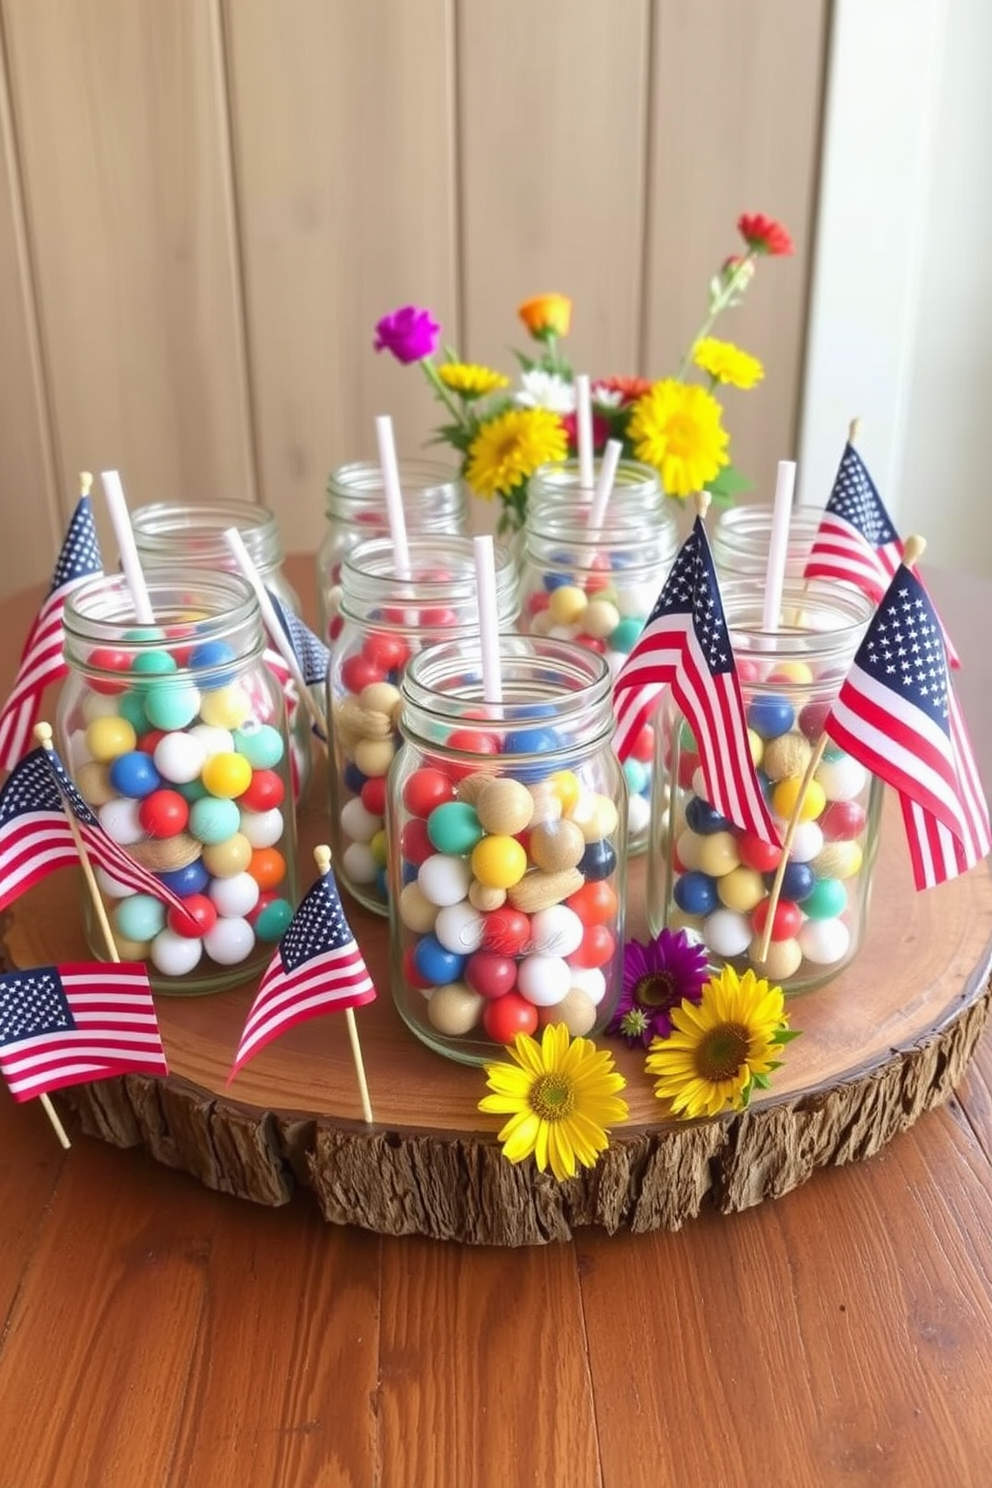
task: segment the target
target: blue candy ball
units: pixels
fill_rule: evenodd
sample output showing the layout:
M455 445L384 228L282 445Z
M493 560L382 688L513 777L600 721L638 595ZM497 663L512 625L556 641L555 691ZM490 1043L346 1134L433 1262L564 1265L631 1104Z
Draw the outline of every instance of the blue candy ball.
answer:
M230 684L235 678L235 670L220 670L235 660L235 652L228 643L217 639L202 642L193 649L189 656L189 666L197 675L197 684L204 690L213 690Z
M579 869L587 881L600 881L609 878L615 870L617 861L615 850L607 839L600 840L588 843L578 865Z
M711 876L695 870L683 874L676 880L672 892L675 903L685 913L697 915L707 915L719 906L716 882Z
M793 728L795 720L795 710L791 702L785 697L772 695L754 697L747 709L747 724L764 740L776 738L788 732Z
M730 829L732 824L709 802L699 796L691 796L686 804L685 811L686 825L694 832L701 835L707 835Z
M163 885L181 898L200 893L205 890L210 880L210 875L200 859L196 860L178 869L158 872L155 876Z
M443 985L457 980L461 975L468 957L450 951L443 947L433 934L427 934L419 940L414 951L414 963L418 972L425 980L438 985Z
M796 903L801 903L810 896L816 886L817 878L813 869L809 864L790 861L785 868L782 881L781 898ZM769 873L764 876L770 889L775 877L775 873Z
M109 773L110 783L120 795L136 799L144 798L161 785L161 777L151 757L142 751L132 751L115 757L110 766Z
M363 786L368 778L353 762L349 761L344 768L342 776L343 782L348 791L353 795L360 795Z

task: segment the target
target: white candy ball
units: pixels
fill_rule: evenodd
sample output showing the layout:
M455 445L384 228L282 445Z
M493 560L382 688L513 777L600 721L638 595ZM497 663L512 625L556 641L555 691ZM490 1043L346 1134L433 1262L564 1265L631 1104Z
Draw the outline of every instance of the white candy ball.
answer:
M617 596L616 605L621 617L641 619L645 621L650 614L657 597L657 591L644 584L623 587Z
M798 940L804 956L810 962L820 965L831 965L842 960L848 953L850 946L850 932L846 924L840 919L817 920L807 919L799 930Z
M733 957L743 954L749 946L752 936L752 932L749 920L742 914L730 909L722 908L707 916L703 924L703 934L706 944L715 954L725 957Z
M598 1005L604 998L606 991L606 980L605 975L600 968L582 968L570 967L570 986L582 990L594 1005Z
M546 633L551 638L572 641L580 632L580 627L577 625L552 625Z
M202 939L204 948L214 961L222 965L235 965L247 958L251 953L256 943L254 930L245 918L220 917Z
M187 974L196 967L202 956L202 941L198 938L180 936L167 929L156 935L151 944L150 956L155 967L165 975L177 977Z
M562 903L534 913L531 922L531 945L536 954L564 958L574 953L582 943L584 932L583 922L575 912Z
M119 844L128 845L141 840L145 835L139 819L140 801L125 798L120 798L109 802L100 808L97 814L101 825L111 838Z
M157 744L153 753L153 759L156 767L165 779L173 783L190 783L199 777L206 759L204 743L190 733L174 731L166 734Z
M814 778L822 787L828 801L848 801L856 799L862 792L867 784L868 773L864 766L850 755L845 754L833 760L824 759L816 770Z
M800 821L796 826L792 842L791 859L796 862L805 863L812 861L822 849L824 840L822 830L816 821Z
M468 955L481 947L484 925L483 918L467 899L441 909L437 914L434 926L434 934L442 946L453 952Z
M562 1001L573 984L573 972L564 959L545 955L529 955L521 961L518 968L517 989L523 997L536 1006L552 1006Z
M240 831L254 848L262 848L274 846L280 841L284 833L285 825L282 811L276 807L259 813L243 809L240 813Z
M649 800L644 795L631 795L628 799L628 809L627 818L628 832L630 836L638 835L646 831L650 823L651 809Z
M211 758L218 754L235 752L233 733L229 729L205 724L198 724L189 729L187 736L202 747L204 760Z
M369 812L358 797L354 797L343 806L340 813L340 821L344 834L354 842L366 843L371 841L378 831L382 830L383 822L381 817Z
M442 907L456 904L467 897L473 875L468 860L450 854L434 854L426 859L419 869L417 882L425 896L431 903Z
M370 884L376 881L379 869L374 856L368 845L363 843L351 843L342 854L342 866L347 877L357 884Z
M115 716L119 714L119 697L89 691L83 698L81 710L84 720L89 723L100 717Z
M208 896L221 916L234 917L245 917L256 905L260 896L260 887L256 879L246 871L224 878L213 878L207 890Z
M95 871L95 876L97 884L103 894L110 898L123 898L135 893L133 887L127 885L112 877L104 868L96 866Z

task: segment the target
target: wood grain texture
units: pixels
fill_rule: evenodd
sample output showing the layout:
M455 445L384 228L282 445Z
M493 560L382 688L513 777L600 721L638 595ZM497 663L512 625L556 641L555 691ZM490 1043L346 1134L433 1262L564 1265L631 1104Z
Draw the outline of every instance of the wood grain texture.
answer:
M421 373L373 352L373 331L379 317L405 303L428 304L457 339L458 267L456 248L451 0L420 0L399 6L388 0L289 0L226 0L225 27L231 79L231 106L261 497L277 512L286 546L313 549L322 535L325 486L329 470L345 462L376 457L374 416L391 413L400 453L418 454L436 417Z
M126 0L4 0L13 94L59 483L74 496L79 469L120 468L131 506L157 500L253 499L255 495L238 261L226 129L226 102L217 0L167 0L151 6L134 6Z
M644 310L645 368L656 377L673 370L703 320L708 280L728 255L741 250L735 224L741 211L761 211L785 221L798 245L796 258L763 262L741 306L720 321L715 334L738 343L765 362L766 376L758 391L722 394L735 464L756 484L750 499L771 501L778 458L795 458L796 423L801 387L804 317L818 165L822 76L828 11L826 0L797 5L788 0L657 0L653 41L646 261L650 266Z
M6 1109L4 1125L9 1123L10 1131L0 1146L0 1215L5 1216L0 1254L0 1336L6 1325L25 1269L37 1243L37 1237L63 1168L64 1155L39 1104L32 1102L15 1111L15 1105L4 1086L0 1090L0 1101Z

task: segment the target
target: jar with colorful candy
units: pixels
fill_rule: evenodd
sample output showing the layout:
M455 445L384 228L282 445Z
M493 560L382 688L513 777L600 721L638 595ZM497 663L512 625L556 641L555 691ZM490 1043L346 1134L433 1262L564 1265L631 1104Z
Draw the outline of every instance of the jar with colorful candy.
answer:
M65 655L70 670L60 697L57 724L60 751L79 790L109 834L186 904L186 916L148 894L134 893L98 868L96 876L121 958L147 961L153 986L164 993L204 993L247 981L266 964L292 916L295 900L295 824L290 788L288 739L282 691L263 661L264 637L257 600L247 582L235 574L152 569L147 586L156 624L139 626L124 577L101 575L71 592L65 606ZM86 931L95 955L106 956L104 943L90 923Z
M276 517L269 509L252 503L231 501L197 505L157 503L135 509L130 519L142 568L180 567L186 564L212 571L238 572L237 564L223 535L227 528L238 529L254 566L267 589L295 614L302 616L301 601L282 570L283 553ZM279 652L270 644L266 651L266 661L283 687L290 737L295 793L300 798L305 792L312 774L311 728L309 714L297 698L297 686Z
M527 509L529 514L546 501L566 502L570 507L592 498L593 492L583 487L578 458L541 465L529 479ZM639 510L646 515L665 509L665 501L656 470L634 460L620 460L616 470L610 505L618 504L631 512ZM598 463L594 463L594 480L598 472Z
M521 570L521 629L526 633L565 639L604 657L613 676L620 669L642 630L670 570L679 543L675 517L659 502L652 510L617 499L611 502L602 525L590 531L588 504L538 498L527 514ZM654 726L647 724L624 765L628 789L628 845L633 854L647 847L654 750Z
M316 559L320 635L328 642L334 639L341 626L342 565L345 555L359 543L390 534L382 473L378 463L354 462L335 468L328 481L326 514L328 527ZM404 460L398 464L406 528L409 534L465 535L468 510L467 491L458 477L447 467L421 460Z
M781 838L798 804L798 820L776 908L770 896L782 851L724 818L710 802L692 731L668 692L660 706L648 881L650 927L687 928L701 936L715 965L728 962L740 971L749 969L794 993L825 983L856 955L865 930L881 800L879 782L857 761L830 741L804 793L801 784L826 718L870 619L872 603L856 590L821 584L784 586L781 629L762 629L763 592L753 583L729 580L720 586L744 699L752 759ZM758 956L770 912L773 918L765 961Z
M395 1003L406 1024L427 1045L462 1062L482 1062L521 1031L533 1033L547 1023L564 1022L574 1036L599 1032L613 1012L621 983L626 845L626 783L610 742L614 725L609 668L599 654L556 639L502 637L499 644L503 702L487 704L474 656L462 643L443 643L424 650L409 663L401 685L403 750L389 781L391 968Z
M479 635L478 596L472 539L418 534L408 537L409 571L399 575L392 539L380 538L363 543L346 554L342 567L341 627L332 643L328 682L328 715L331 726L332 755L329 763L330 833L337 878L365 906L384 915L388 912L386 818L386 778L401 741L399 729L400 683L409 660L430 643L446 636L464 647ZM508 549L495 547L498 624L509 631L516 621L518 604L515 566Z
M719 578L745 578L762 581L767 573L773 520L773 508L769 503L724 508L711 526L710 540L713 559ZM796 506L790 513L784 577L798 582L802 580L806 563L822 519L822 507Z

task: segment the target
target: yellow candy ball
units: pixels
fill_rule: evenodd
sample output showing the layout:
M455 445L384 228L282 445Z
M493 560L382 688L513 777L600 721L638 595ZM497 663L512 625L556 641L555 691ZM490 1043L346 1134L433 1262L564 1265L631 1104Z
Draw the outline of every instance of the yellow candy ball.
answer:
M248 760L239 753L228 751L211 756L204 764L201 777L203 784L212 796L228 799L233 799L241 795L251 783L252 775L252 768Z
M697 849L697 865L699 870L713 877L721 877L739 866L741 862L736 837L730 832L722 831L702 836Z
M202 854L203 865L211 875L222 878L231 877L246 870L251 861L253 850L249 841L239 831L222 842L204 846Z
M813 671L808 663L797 660L786 660L775 664L773 675L776 680L782 679L798 684L810 684L813 680Z
M846 840L826 843L819 854L813 859L811 865L818 878L848 879L859 873L863 862L863 851L859 842Z
M774 940L770 941L767 956L763 962L757 961L757 954L760 948L760 937L756 936L752 940L748 952L756 976L766 979L773 984L780 984L788 980L798 969L803 958L799 943L796 939Z
M678 860L685 870L692 871L699 868L699 849L703 840L700 835L686 829L679 834L676 840L675 849Z
M378 866L383 867L387 864L387 838L385 829L380 829L372 838L369 845L374 860Z
M768 891L762 874L742 865L721 877L717 885L717 895L724 906L741 913L748 913L765 897Z
M779 782L774 788L771 798L772 809L776 816L784 820L790 819L796 807L802 783L801 777L791 777ZM797 818L802 821L814 820L822 813L826 804L826 797L822 786L814 780L807 786Z
M239 683L232 683L227 686L202 692L199 711L202 722L211 726L233 730L241 727L248 719L251 713L251 701Z
M134 750L136 746L136 734L132 725L122 717L116 715L95 718L85 730L85 741L87 749L94 760L103 763L108 763L120 755Z
M476 879L486 887L506 889L512 887L522 879L527 868L527 855L523 847L515 838L495 834L483 838L476 845L471 854L471 868Z
M552 591L547 609L555 624L568 625L576 623L581 619L588 603L587 596L583 590L574 585L563 585Z
M764 742L761 737L752 728L747 729L748 744L752 762L756 768L761 764L764 747Z
M575 773L569 770L553 772L548 782L561 803L564 815L569 815L582 794L582 785Z

